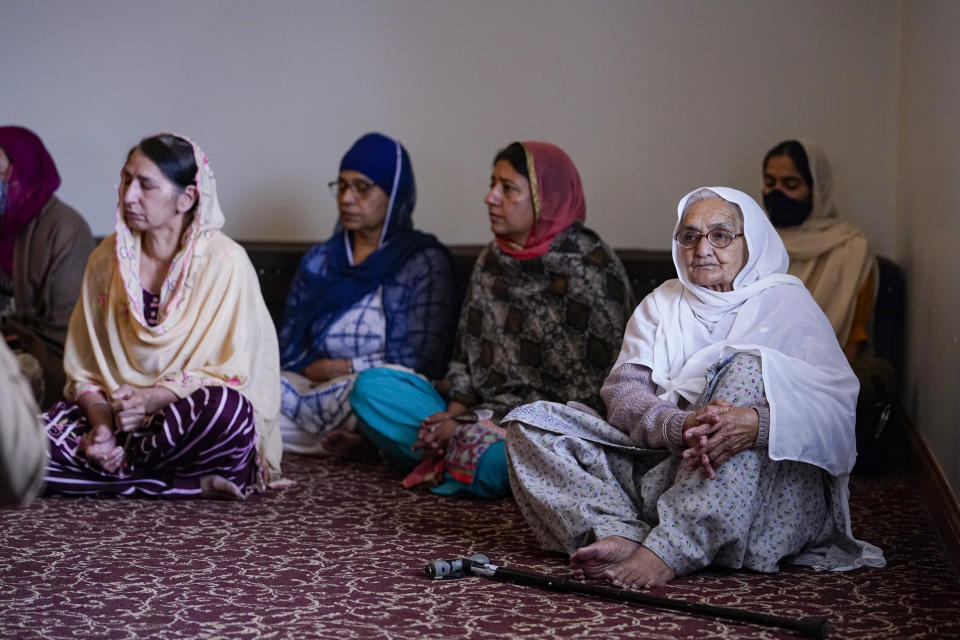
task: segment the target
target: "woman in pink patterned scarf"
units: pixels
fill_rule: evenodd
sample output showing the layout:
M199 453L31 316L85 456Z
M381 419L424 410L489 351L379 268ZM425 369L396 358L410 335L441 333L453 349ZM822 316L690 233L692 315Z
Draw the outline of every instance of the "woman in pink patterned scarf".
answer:
M579 174L571 158L556 145L538 141L513 142L495 156L485 203L493 239L476 260L463 305L452 357L444 379L434 386L418 376L383 368L365 370L357 379L350 399L364 436L390 457L411 470L403 485L434 484L433 493L497 498L509 492L501 418L514 407L539 400L573 400L601 409L600 388L619 346L632 303L632 292L625 270L614 252L595 232L585 226L586 202Z

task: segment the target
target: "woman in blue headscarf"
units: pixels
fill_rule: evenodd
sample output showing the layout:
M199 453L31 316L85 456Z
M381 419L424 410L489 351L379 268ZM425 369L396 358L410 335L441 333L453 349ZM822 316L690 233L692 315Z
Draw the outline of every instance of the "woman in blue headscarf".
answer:
M357 373L375 366L396 366L435 378L445 372L460 306L451 255L433 236L412 229L412 214L416 199L416 187L408 152L397 140L371 132L358 139L341 160L339 178L329 184L337 199L340 217L333 237L307 251L292 284L279 336L283 375L282 432L285 450L313 454L346 454L362 441L356 431L348 397Z

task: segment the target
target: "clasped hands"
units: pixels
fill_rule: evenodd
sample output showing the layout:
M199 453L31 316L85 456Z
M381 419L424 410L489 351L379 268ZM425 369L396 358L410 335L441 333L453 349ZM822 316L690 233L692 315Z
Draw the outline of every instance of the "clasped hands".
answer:
M688 416L683 424L683 439L688 448L682 452L685 468L689 470L701 468L704 474L711 479L715 478L715 471L732 456L752 446L756 441L759 428L759 414L751 407L736 407L722 398L714 401Z
M466 407L458 402L452 402L445 411L437 412L427 417L420 423L416 442L411 447L414 451L421 450L424 458L444 456L448 447L453 434L459 423L454 417L466 411Z
M90 431L81 438L79 447L90 461L94 462L108 472L115 472L123 463L124 449L117 444L116 431L127 433L139 430L143 425L146 416L151 415L174 401L176 397L174 393L162 387L140 388L124 383L110 395L109 401L100 393L83 395L78 402L91 425Z

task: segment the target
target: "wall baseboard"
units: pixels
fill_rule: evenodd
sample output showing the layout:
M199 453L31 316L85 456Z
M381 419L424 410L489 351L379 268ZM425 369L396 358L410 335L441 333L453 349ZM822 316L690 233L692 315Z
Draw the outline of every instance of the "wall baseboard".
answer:
M914 472L919 482L922 493L929 497L926 501L931 515L944 543L946 553L956 572L960 575L960 505L954 492L951 488L941 466L932 453L926 441L911 423L905 428L912 453Z

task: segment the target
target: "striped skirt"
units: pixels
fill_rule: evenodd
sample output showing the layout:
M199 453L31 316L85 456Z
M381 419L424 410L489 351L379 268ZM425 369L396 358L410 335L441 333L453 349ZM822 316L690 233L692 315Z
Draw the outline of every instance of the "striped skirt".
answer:
M125 447L124 462L118 471L110 473L89 462L78 448L81 438L91 429L87 420L77 404L61 402L44 414L50 454L46 474L46 490L48 494L154 496L173 498L199 497L202 493L201 477L215 475L233 482L245 496L255 490L258 467L253 406L240 392L226 387L210 386L201 388L189 396L178 400L152 416L146 426L138 432L118 435L118 443Z

